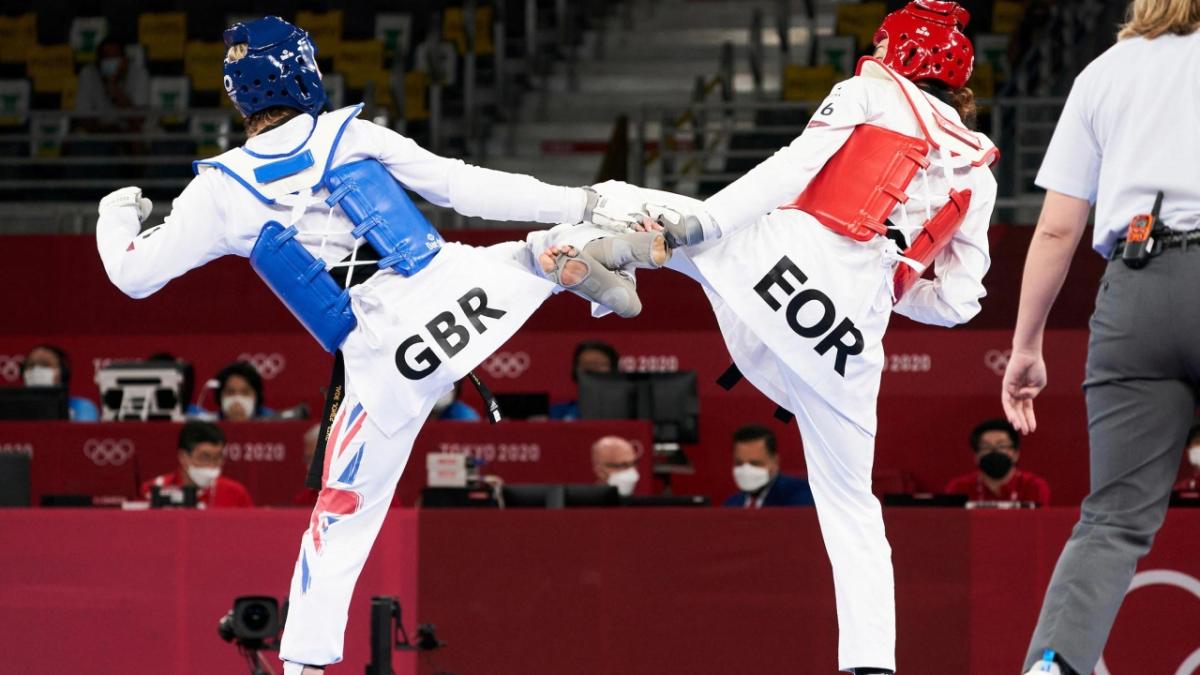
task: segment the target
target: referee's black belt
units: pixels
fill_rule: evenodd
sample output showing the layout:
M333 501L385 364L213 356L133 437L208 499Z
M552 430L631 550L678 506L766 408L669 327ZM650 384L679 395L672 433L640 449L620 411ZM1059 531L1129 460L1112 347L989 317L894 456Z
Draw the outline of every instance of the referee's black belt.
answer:
M1185 249L1192 245L1200 245L1200 229L1185 231L1174 231L1165 229L1153 231L1151 235L1154 240L1152 255L1156 255L1169 248L1181 247ZM1126 240L1122 238L1117 243L1109 257L1110 260L1119 260L1124 253Z

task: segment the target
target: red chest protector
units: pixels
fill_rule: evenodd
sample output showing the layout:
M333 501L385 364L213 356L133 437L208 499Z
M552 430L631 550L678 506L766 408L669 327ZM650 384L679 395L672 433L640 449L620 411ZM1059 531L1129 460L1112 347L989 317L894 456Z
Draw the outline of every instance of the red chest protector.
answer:
M867 241L886 232L885 220L897 206L908 201L906 191L917 171L928 167L931 147L966 157L973 166L991 165L999 157L995 147L985 147L973 134L942 116L913 84L869 56L859 62L858 75L892 82L912 110L925 138L911 137L876 125L860 124L795 201L780 207L803 210L830 229L858 241ZM897 267L893 281L894 297L897 302L949 242L962 224L970 204L971 191L950 189L948 202L923 225L902 255L922 265L919 269L904 263Z
M917 171L928 167L929 144L926 140L908 136L876 125L864 124L855 128L849 138L796 199L780 208L801 210L811 215L828 228L858 241L867 241L886 232L885 221L897 205L908 201L906 191Z

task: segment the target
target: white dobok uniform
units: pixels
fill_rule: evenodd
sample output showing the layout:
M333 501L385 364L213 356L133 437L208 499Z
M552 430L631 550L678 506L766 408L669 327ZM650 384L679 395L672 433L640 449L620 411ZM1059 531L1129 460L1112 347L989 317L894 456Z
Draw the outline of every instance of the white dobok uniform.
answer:
M290 610L280 653L291 672L297 664L326 665L341 660L344 628L354 584L382 523L417 434L438 397L509 338L556 287L538 272L534 247L548 238L577 242L604 234L603 230L582 226L577 233L560 227L555 234L481 248L447 242L428 266L409 278L385 269L349 291L357 325L342 345L346 373L345 396L333 419L326 449L323 488L303 538L291 587ZM321 201L330 193L320 185L325 169L372 157L382 163L396 180L434 204L448 206L465 215L504 220L573 223L581 221L587 199L582 189L551 186L531 177L488 170L434 155L389 129L356 118L361 105L313 116L301 115L212 160L173 202L171 214L159 225L141 232L135 207L103 208L97 226L98 248L110 280L134 299L150 295L176 277L223 255L249 256L264 224L272 220L298 227L300 243L329 267L348 257L353 247L352 224L343 211ZM255 182L253 168L281 157L296 157L308 150L317 159L312 167L296 175L264 185ZM415 376L401 375L401 363Z
M620 184L597 186L602 193L676 206L680 211L702 209L711 217L703 244L677 250L669 265L699 281L708 296L734 363L748 381L797 419L825 545L832 564L840 630L839 668L895 668L894 588L890 555L879 504L871 490L877 398L884 361L882 338L893 310L922 323L948 326L963 323L978 313L985 290L981 282L989 266L987 232L997 184L987 166L995 147L983 135L967 131L981 148L970 156L950 156L949 147L958 147L927 122L928 137L913 107L928 115L931 106L949 121L962 125L954 109L921 93L913 84L871 61L858 76L837 84L800 137L705 202ZM907 188L908 201L895 207L889 219L911 241L926 219L947 202L949 189L972 190L970 205L960 229L934 260L934 278L917 281L893 307L892 277L901 256L897 244L882 235L863 243L828 229L807 212L777 208L794 200L861 124L872 124L913 137L931 139L930 168L918 172ZM861 335L861 351L854 353L854 331ZM916 102L910 106L901 88Z

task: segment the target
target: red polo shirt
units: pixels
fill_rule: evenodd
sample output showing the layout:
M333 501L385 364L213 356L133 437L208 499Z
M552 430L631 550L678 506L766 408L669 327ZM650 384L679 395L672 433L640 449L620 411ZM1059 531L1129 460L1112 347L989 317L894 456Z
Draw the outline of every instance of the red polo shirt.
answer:
M210 488L197 491L197 504L210 508L246 508L255 506L246 488L240 483L223 475L218 477L214 485ZM162 475L142 484L143 499L150 500L151 485L171 487L180 487L184 485L180 471L177 470L171 473Z
M1001 486L999 492L993 492L984 482L982 474L977 471L954 478L946 485L945 492L968 495L971 501L1031 501L1042 507L1050 504L1050 489L1045 479L1026 471L1015 469L1009 480Z

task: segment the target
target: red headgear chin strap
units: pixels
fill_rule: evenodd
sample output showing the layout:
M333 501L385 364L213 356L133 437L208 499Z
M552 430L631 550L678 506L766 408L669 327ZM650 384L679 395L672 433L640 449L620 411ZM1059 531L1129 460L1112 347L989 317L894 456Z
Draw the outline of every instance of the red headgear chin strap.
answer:
M970 13L956 2L936 0L914 0L905 7L888 15L874 36L874 43L879 44L883 39L888 38L887 52L881 60L884 64L913 81L932 79L942 82L953 88L964 87L971 74L974 63L974 49L971 43L961 31L970 21Z

